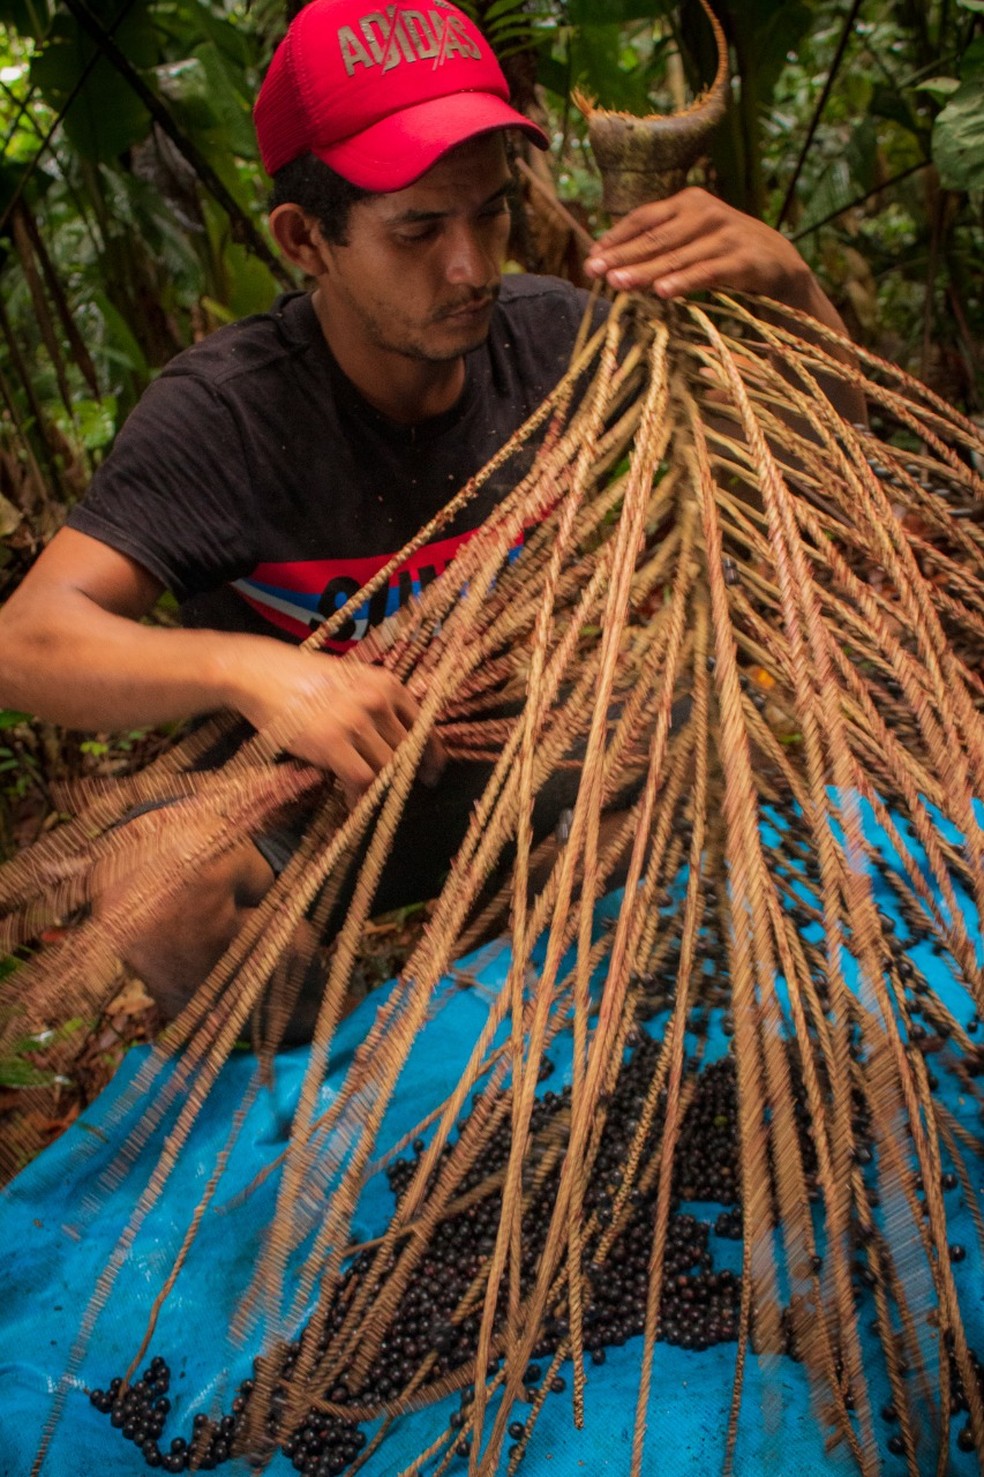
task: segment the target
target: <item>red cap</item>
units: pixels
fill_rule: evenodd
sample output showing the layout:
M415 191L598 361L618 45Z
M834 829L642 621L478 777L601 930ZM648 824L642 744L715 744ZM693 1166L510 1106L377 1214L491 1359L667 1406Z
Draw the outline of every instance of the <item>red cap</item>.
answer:
M420 0L419 8L384 2L373 9L372 0L311 0L295 18L274 56L253 110L263 164L270 175L299 155L311 152L354 185L376 192L401 190L425 173L445 151L483 132L506 127L520 128L538 147L547 148L546 134L508 104L508 87L495 55L477 27L448 0Z

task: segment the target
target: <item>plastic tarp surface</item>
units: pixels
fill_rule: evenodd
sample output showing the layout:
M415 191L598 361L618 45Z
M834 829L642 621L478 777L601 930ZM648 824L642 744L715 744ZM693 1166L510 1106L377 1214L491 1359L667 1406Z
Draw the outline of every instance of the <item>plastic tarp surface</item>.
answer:
M136 1049L98 1102L10 1186L0 1201L0 1474L28 1477L93 1289L132 1210L139 1172L111 1190L104 1179L120 1150L117 1106L147 1054ZM158 1353L170 1364L172 1410L160 1446L189 1433L195 1412L225 1413L262 1343L262 1334L240 1346L227 1331L258 1254L274 1203L276 1174L256 1186L256 1175L282 1151L304 1069L306 1048L279 1055L274 1086L257 1091L184 1270L160 1315L143 1364ZM148 1470L139 1451L90 1406L86 1391L123 1373L140 1344L150 1311L254 1075L254 1058L244 1051L225 1065L165 1192L135 1240L66 1392L44 1467L50 1477L133 1477ZM698 1353L658 1343L648 1416L645 1473L704 1477L721 1469L737 1345L726 1344ZM528 1477L578 1477L582 1474L628 1474L642 1339L609 1350L603 1366L587 1365L586 1422L581 1432L572 1425L569 1367L566 1393L548 1395L520 1472ZM766 1367L750 1355L739 1425L736 1477L836 1477L856 1470L844 1448L829 1451L810 1407L803 1369L791 1359L777 1358ZM449 980L414 1048L384 1123L378 1149L394 1144L451 1090L487 1012L489 997L507 977L508 952L481 955L477 987L463 990ZM459 1400L455 1397L400 1419L363 1471L366 1477L395 1477L444 1429ZM970 1346L984 1357L984 1275L970 1215L958 1189L946 1195L951 1239L966 1246L966 1260L956 1267ZM369 998L342 1024L321 1096L327 1107L379 1005L379 994ZM973 1008L941 957L917 942L912 956L961 1021L970 1018ZM383 1174L368 1182L353 1231L358 1238L379 1234L392 1212L393 1198ZM739 1269L741 1245L713 1234L720 1205L687 1203L680 1207L709 1221L715 1268ZM942 1072L940 1090L956 1116L979 1135L978 1107ZM874 1358L869 1371L875 1424L882 1443L892 1431L877 1414L890 1395ZM949 1477L972 1477L978 1461L956 1447L957 1418L951 1443ZM145 1180L160 1148L157 1139L136 1158ZM279 1452L267 1469L275 1477L286 1477L294 1468ZM726 1051L726 1038L712 1027L708 1058ZM883 1471L903 1474L905 1462L883 1450ZM550 1050L558 1068L548 1087L565 1073L562 1042ZM893 894L876 879L880 905L894 914ZM233 1461L218 1468L233 1477L249 1467ZM874 1314L872 1303L858 1313L863 1328ZM466 1472L466 1461L455 1459L449 1474ZM618 901L608 899L598 913L612 912Z

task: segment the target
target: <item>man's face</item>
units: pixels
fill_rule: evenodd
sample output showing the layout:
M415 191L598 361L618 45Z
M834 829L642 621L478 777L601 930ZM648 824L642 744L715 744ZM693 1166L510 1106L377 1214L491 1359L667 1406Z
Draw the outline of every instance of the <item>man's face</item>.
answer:
M512 183L501 132L474 139L447 154L423 177L405 189L357 203L350 212L347 243L343 246L321 243L327 273L319 281L332 331L360 335L365 346L432 363L451 361L480 344L487 334L492 307L498 294L510 225L509 200Z

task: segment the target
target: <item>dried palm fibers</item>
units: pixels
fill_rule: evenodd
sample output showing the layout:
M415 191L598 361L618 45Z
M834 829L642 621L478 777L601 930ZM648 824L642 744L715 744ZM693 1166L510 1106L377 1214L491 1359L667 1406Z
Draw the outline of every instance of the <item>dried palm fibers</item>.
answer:
M288 730L261 732L217 772L190 771L221 720L139 775L65 797L72 818L2 869L3 948L25 944L85 902L94 866L146 869L140 904L83 922L16 972L2 1004L3 1040L100 1006L128 942L193 869L301 798L312 819L298 854L140 1071L118 1115L131 1115L112 1180L122 1184L142 1146L160 1139L153 1175L134 1186L132 1218L93 1293L66 1379L93 1338L139 1228L159 1200L223 1062L250 1025L268 1067L298 979L283 951L305 911L326 917L348 859L360 856L357 887L331 959L310 1057L278 1175L276 1210L239 1315L243 1337L262 1319L267 1349L225 1444L262 1460L312 1421L369 1420L474 1384L462 1417L412 1470L442 1471L464 1449L470 1473L492 1472L512 1441L511 1471L524 1453L540 1406L522 1406L523 1439L509 1434L534 1351L548 1351L550 1381L565 1362L576 1421L606 1262L628 1224L644 1241L639 1393L631 1471L645 1469L645 1408L666 1327L681 1316L669 1293L681 1190L693 1176L687 1115L702 1084L702 1022L717 1014L732 1035L735 1227L743 1232L741 1275L714 1307L739 1343L731 1421L720 1442L724 1466L734 1447L746 1358L802 1360L818 1413L866 1473L881 1470L856 1298L860 1277L872 1291L876 1344L892 1391L900 1463L913 1474L945 1469L953 1410L968 1411L961 1439L984 1455L984 1412L974 1354L965 1337L943 1186L957 1182L973 1205L982 1141L933 1094L943 1068L978 1105L982 840L977 800L984 792L981 442L964 418L899 372L777 306L718 297L699 307L620 298L578 350L568 376L506 449L418 536L421 543L536 437L533 463L450 567L413 605L338 661L384 663L418 694L421 717L390 765L348 814L328 777L280 757ZM452 755L493 757L495 769L425 931L326 1113L317 1100L371 895L426 741L436 727ZM490 907L481 887L510 843L516 857L506 898L510 968L449 1098L426 1117L387 1233L352 1269L351 1224L392 1092L434 996ZM379 1393L379 1364L410 1291L434 1271L433 1249L469 1204L487 1218L463 1291ZM554 768L571 763L582 775L567 839L535 873L531 802ZM862 388L879 432L843 421L818 388L818 378ZM543 1110L545 1054L568 1035L573 1065L560 1113ZM909 950L927 938L953 973L960 1009L930 991ZM152 856L117 822L135 804L165 797ZM169 1296L222 1174L220 1153L159 1298ZM627 1060L637 1074L613 1172L610 1129ZM625 858L622 901L599 939L593 914ZM890 872L870 837L873 820L895 850ZM613 822L611 800L635 782L635 802ZM346 607L310 638L316 647L350 616ZM887 878L897 902L895 922L875 898ZM497 716L503 694L520 697L518 717Z

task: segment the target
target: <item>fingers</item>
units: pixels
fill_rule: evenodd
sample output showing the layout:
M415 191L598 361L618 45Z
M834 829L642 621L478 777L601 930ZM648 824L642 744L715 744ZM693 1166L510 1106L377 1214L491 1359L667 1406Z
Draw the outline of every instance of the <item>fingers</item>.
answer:
M418 773L420 780L426 787L433 788L437 784L445 766L447 757L444 745L437 734L432 733L429 737L423 753Z
M619 289L630 289L649 285L662 269L670 271L673 254L698 242L707 234L708 218L716 203L701 190L688 190L667 199L640 207L628 214L600 238L595 251L584 266L590 276L606 276L612 286Z
M625 259L620 254L626 246L630 246L640 234L665 230L670 223L683 217L694 219L701 205L713 203L713 198L701 190L688 189L659 201L649 202L629 212L603 233L597 244L597 251L614 265Z
M663 298L677 297L712 288L764 293L797 306L809 297L811 274L791 243L761 221L741 213L702 190L690 188L664 201L654 202L632 211L602 236L585 266L589 275L603 278L617 291L651 291Z
M275 724L278 747L296 758L336 776L350 807L389 763L418 720L421 711L413 695L391 672L379 667L302 651L286 651L280 648L272 653L262 646L261 661L250 668L250 685L234 681L235 707L260 731ZM445 761L439 740L430 735L421 754L421 778L427 783L434 783Z
M397 692L392 709L384 705L371 712L374 726L365 726L353 732L351 744L363 763L359 766L349 766L346 778L349 791L357 796L365 790L375 777L390 761L419 715L419 707L404 687L393 680ZM436 733L430 733L421 756L418 772L421 782L430 788L437 784L446 762L444 746Z
M382 690L388 698L404 729L408 732L419 715L419 704L409 690L397 679L383 669L373 668L369 670L382 686Z
M341 787L345 803L351 811L375 779L376 772L367 763L355 761L342 762L337 766L335 773Z
M697 241L685 247L667 251L643 260L635 267L616 270L609 274L609 279L622 290L650 289L661 297L668 298L722 285L735 271L735 254L710 247L705 241Z
M368 667L359 675L350 695L351 721L350 734L351 746L361 763L349 763L347 774L343 777L349 792L361 794L392 759L396 751L406 738L419 712L417 704L401 683L383 670Z
M373 726L364 712L356 710L349 721L342 715L317 735L315 752L305 755L334 773L342 787L347 806L351 809L393 757L400 740L389 741ZM407 732L400 726L400 733L404 738Z
M312 711L308 705L302 726L289 743L289 749L294 755L335 773L350 809L389 763L419 717L419 706L411 694L392 674L380 668L351 665L340 667L333 664L325 673L326 683ZM437 736L430 735L421 756L420 777L425 784L435 784L444 763L444 751Z
M420 710L417 701L405 686L384 669L369 669L372 676L379 684L379 695L383 700L378 711L380 725L379 732L396 748L418 719ZM437 783L446 762L446 753L438 734L432 733L428 737L420 762L419 777L424 784L431 786ZM390 726L390 707L400 726Z

